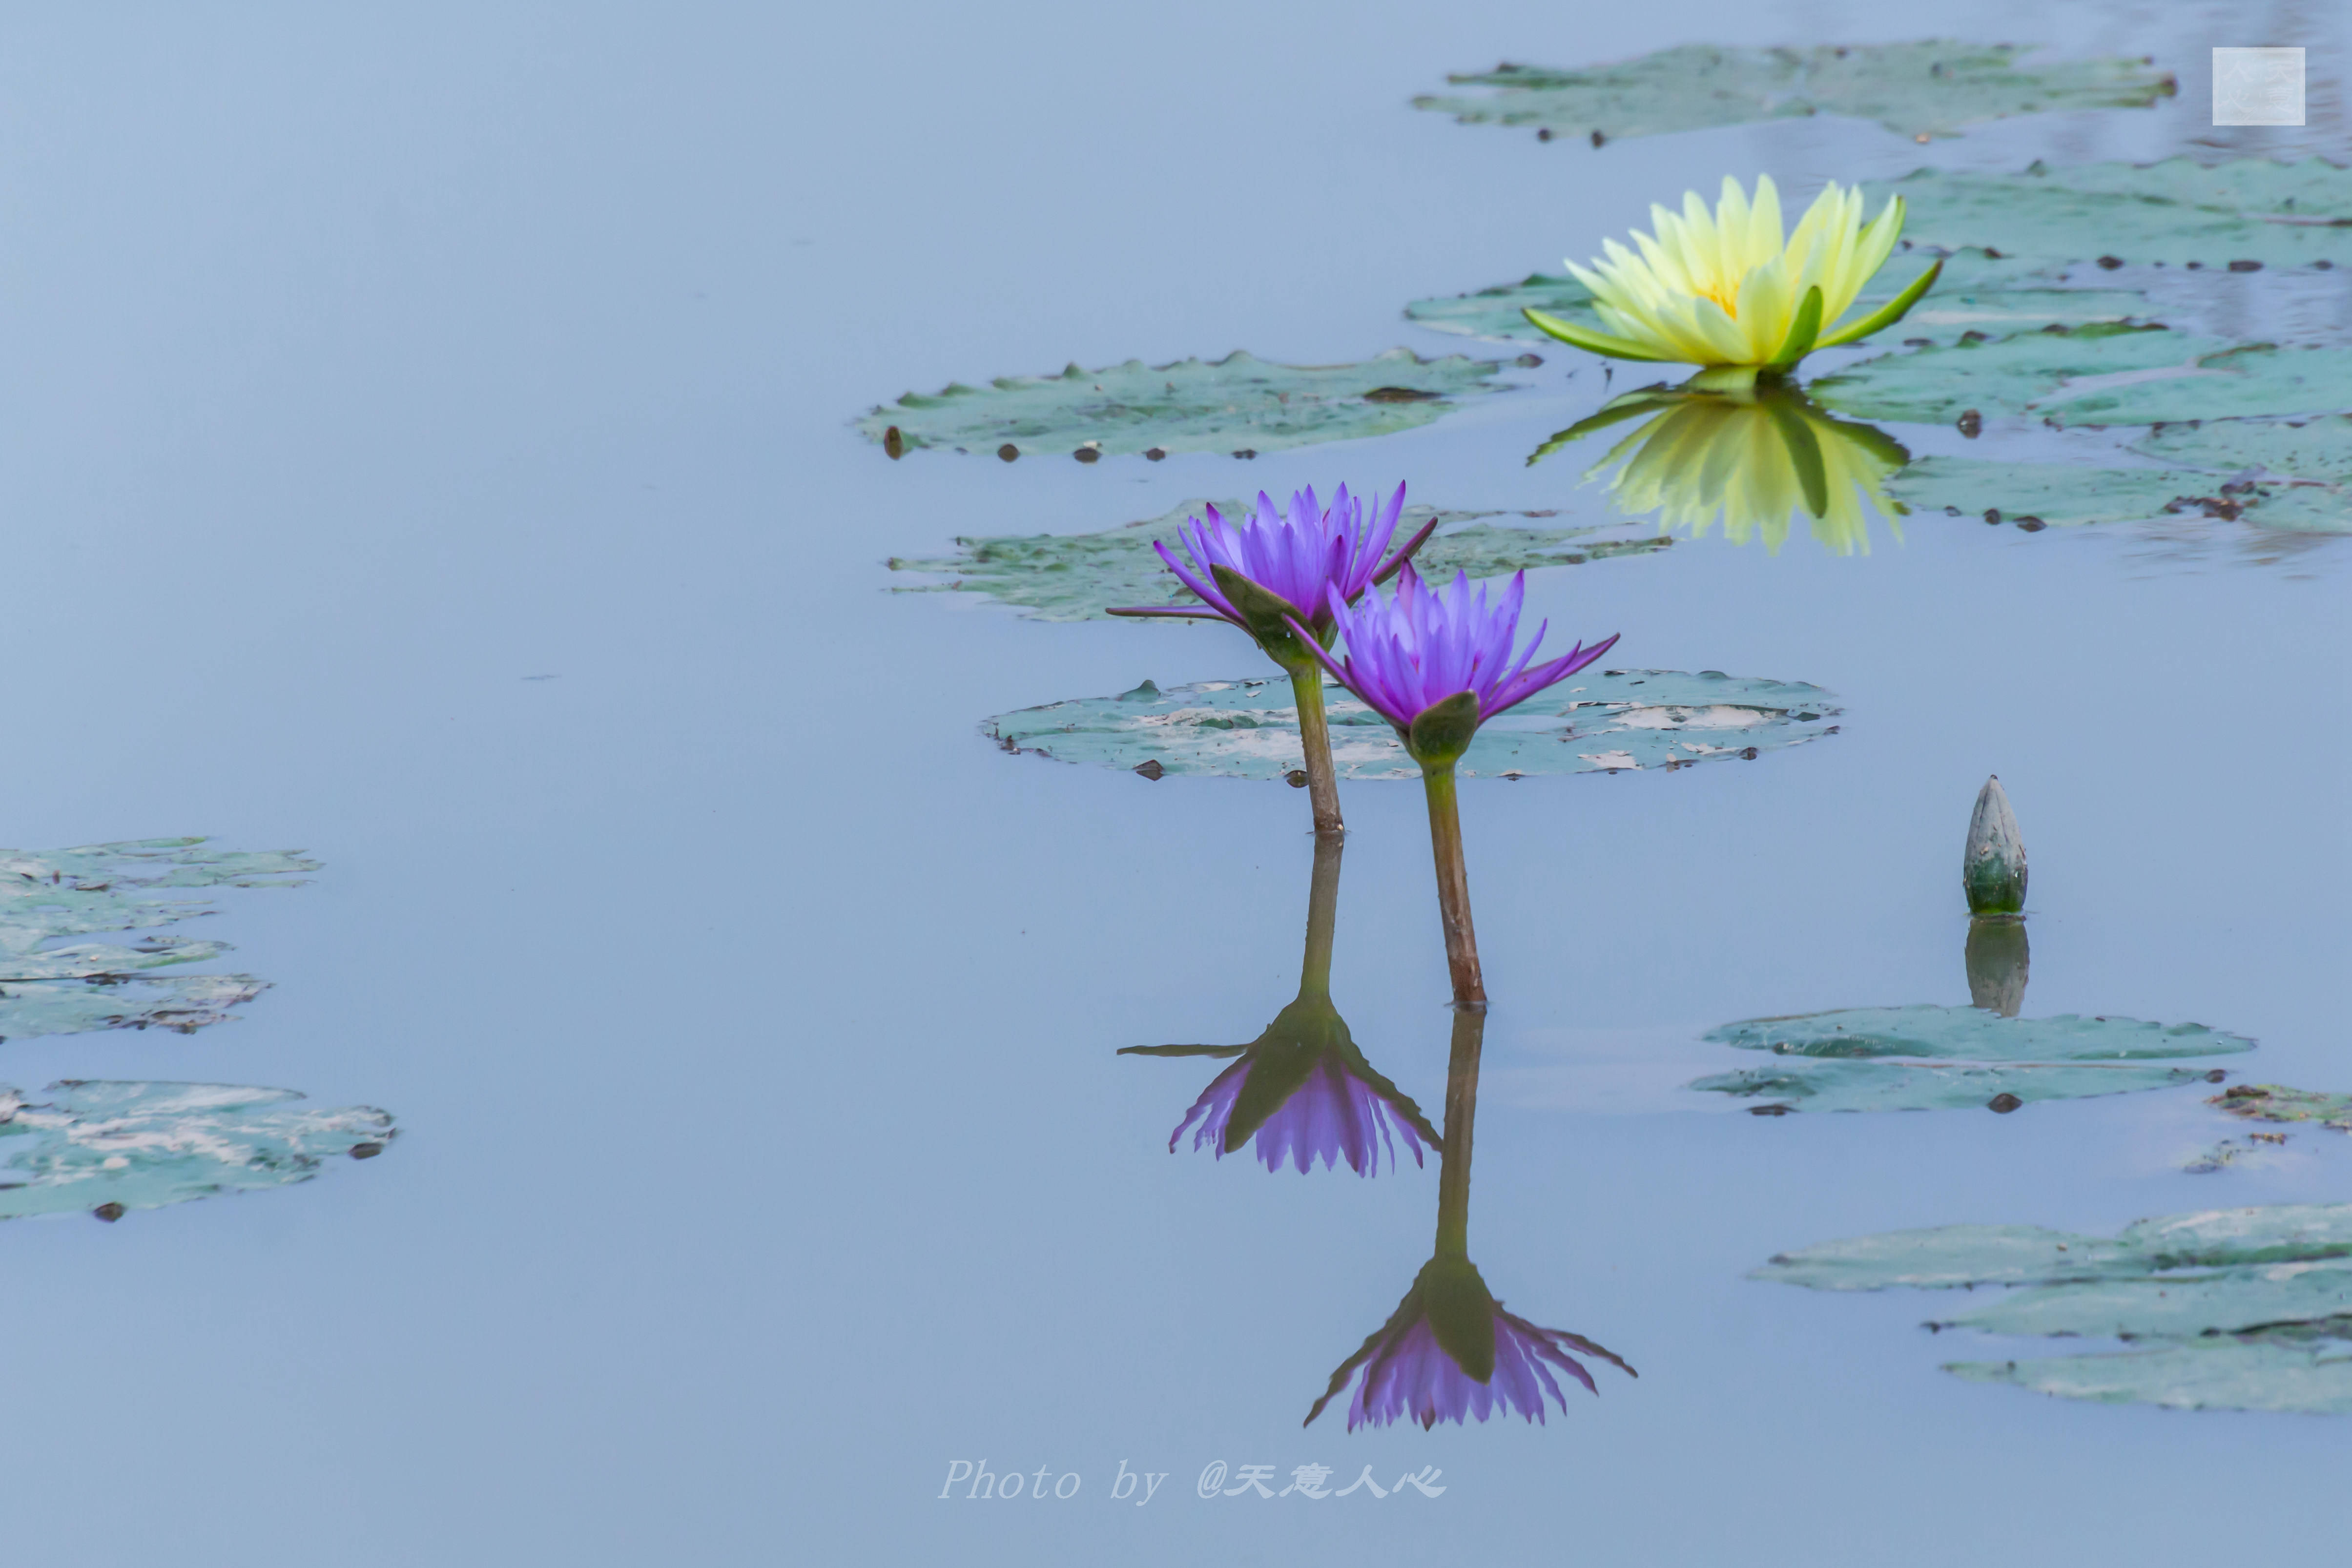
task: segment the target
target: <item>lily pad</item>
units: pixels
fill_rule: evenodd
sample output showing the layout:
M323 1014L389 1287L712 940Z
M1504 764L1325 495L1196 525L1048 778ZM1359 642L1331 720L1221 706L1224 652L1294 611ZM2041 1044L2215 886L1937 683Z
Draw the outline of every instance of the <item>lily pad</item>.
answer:
M1492 379L1501 363L1453 356L1424 360L1400 347L1357 364L1300 367L1269 363L1239 351L1215 363L1193 359L1155 367L1135 361L1090 372L1072 363L1061 375L1003 377L982 388L952 384L937 395L907 394L895 405L877 408L858 423L866 438L899 451L929 447L976 452L1097 456L1138 453L1233 452L1240 455L1389 434L1429 424L1470 395L1508 389Z
M1915 461L1889 482L1888 492L1916 510L1941 509L1991 521L2061 527L2150 519L2212 505L2240 510L2270 499L2265 495L2221 496L2221 476L2162 468L2116 468L2079 465L2001 462L1949 457L1933 457Z
M2352 1321L2335 1325L2326 1332L2289 1337L2273 1330L2245 1337L2226 1337L2119 1354L1946 1363L1944 1370L1968 1381L2005 1384L2053 1396L2116 1404L2145 1404L2179 1409L2218 1409L2318 1415L2352 1414Z
M39 981L0 984L0 1040L106 1030L162 1028L187 1034L233 1017L228 1009L250 1001L269 987L269 983L247 974L198 974Z
M2240 1085L2209 1101L2227 1111L2246 1120L2277 1123L2314 1123L2340 1131L2352 1132L2352 1094L2324 1093L2296 1089L2282 1084Z
M68 1080L50 1085L37 1102L28 1102L17 1090L0 1089L0 1220L65 1212L100 1211L108 1217L223 1194L285 1185L311 1179L328 1156L378 1153L397 1135L392 1116L373 1108L309 1109L299 1092L285 1089L207 1084Z
M2041 1019L2011 1018L1973 1007L1916 1005L1858 1008L1745 1021L1717 1027L1704 1037L1707 1041L1780 1055L1843 1059L1903 1058L2000 1062L2150 1060L2241 1053L2254 1049L2254 1040L2194 1024L2169 1026L2123 1017L2064 1015Z
M57 942L63 938L165 926L215 912L207 900L154 896L163 890L228 886L247 888L295 886L318 862L282 852L239 852L210 847L199 837L114 843L54 851L0 851L0 1040L113 1028L168 1028L186 1033L227 1018L227 1009L257 996L268 984L247 974L152 974L152 971L215 958L230 950L226 943L156 932L131 943Z
M2315 158L2293 165L2250 158L2208 167L2183 157L2145 166L2114 163L2053 167L2037 163L2016 175L1923 169L1892 186L1907 202L1906 237L1919 247L1996 251L2005 269L2019 276L2058 263L2111 258L2116 262L2223 268L2234 260L2279 267L2352 263L2352 172Z
M2126 1353L1948 1363L1944 1370L1971 1381L2007 1383L2065 1397L2170 1406L2352 1414L2352 1205L2294 1205L2200 1212L2137 1222L2112 1239L2028 1226L1952 1226L1834 1242L1775 1258L1750 1277L1826 1289L2012 1286L1928 1325L2009 1336L2108 1338L2153 1346Z
M1983 1109L1998 1104L2006 1110L2037 1101L2092 1097L2205 1082L2206 1070L2150 1065L2057 1064L2000 1066L1845 1061L1792 1064L1782 1068L1741 1069L1696 1079L1685 1087L1747 1100L1762 1100L1781 1110L1870 1112Z
M2139 1220L2112 1239L2030 1226L1958 1225L1895 1232L1817 1245L1776 1256L1748 1277L1831 1290L2046 1284L2150 1276L2173 1270L2242 1268L2274 1264L2352 1258L2352 1204L2308 1204L2210 1210Z
M1500 777L1681 767L1800 744L1837 731L1832 694L1807 684L1669 671L1629 669L1584 673L1483 724L1458 769L1463 777ZM1162 690L1149 681L1119 697L1065 701L997 716L983 730L1004 750L1124 769L1157 763L1157 773L1275 780L1304 762L1288 681L1272 678L1194 684ZM1334 684L1326 694L1333 762L1340 778L1418 779L1420 773L1384 719Z
M2294 423L2234 420L2207 424L2167 425L2131 443L2133 451L2170 462L2229 474L2254 467L2272 476L2315 481L2332 486L2352 483L2352 415Z
M2189 377L2199 393L2210 395L2226 373L2204 370L2200 358L2231 351L2221 340L2190 337L2158 328L2096 324L2081 328L1883 355L1810 383L1809 391L1823 405L1861 418L1949 423L1964 411L1976 410L1984 416L2039 415L2053 424L2147 423L2162 416L2100 418L2116 398L2147 384Z
M1826 113L1874 120L1891 131L1920 141L1957 135L1962 126L2019 114L2112 107L2147 107L2175 91L2173 79L2140 60L2114 58L2023 64L2017 47L1930 40L1871 46L1758 49L1685 45L1611 65L1569 69L1507 63L1489 72L1448 76L1450 85L1492 89L1480 95L1423 95L1413 99L1414 107L1452 114L1462 122L1540 127L1601 141Z
M1693 1080L1687 1089L1766 1101L1774 1112L1881 1111L1988 1109L2010 1112L2027 1103L2182 1086L2209 1079L2211 1068L2152 1066L2166 1059L2241 1053L2253 1048L2254 1041L2193 1024L2168 1026L2128 1018L2067 1016L2024 1020L1974 1007L1916 1005L1853 1009L1753 1020L1716 1027L1704 1039L1794 1059L1769 1068L1738 1069Z
M891 570L944 575L949 581L903 585L899 592L976 592L1024 610L1026 618L1054 622L1107 619L1108 607L1198 602L1179 590L1152 547L1154 541L1175 541L1177 529L1210 503L1187 500L1160 517L1095 533L958 538L956 553L943 557L889 558ZM1501 517L1539 520L1556 513L1454 510L1416 506L1405 508L1400 521L1400 540L1433 520L1441 530L1413 557L1424 574L1447 581L1459 570L1481 578L1654 551L1670 544L1669 538L1613 525L1555 528L1492 524L1480 520ZM1215 503L1230 517L1242 508L1238 500Z

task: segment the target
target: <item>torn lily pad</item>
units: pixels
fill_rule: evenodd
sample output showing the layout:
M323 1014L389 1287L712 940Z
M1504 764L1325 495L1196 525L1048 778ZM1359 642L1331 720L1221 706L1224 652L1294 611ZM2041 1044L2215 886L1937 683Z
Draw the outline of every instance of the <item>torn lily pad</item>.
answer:
M1831 693L1807 684L1669 671L1630 669L1584 673L1482 724L1456 771L1464 776L1508 777L1681 767L1797 745L1836 731L1840 710ZM1119 697L1066 701L1004 714L988 721L983 731L1004 750L1129 770L1155 767L1153 777L1179 774L1276 780L1300 765L1302 753L1287 683L1271 679L1201 683L1162 690L1148 681ZM1340 778L1418 780L1422 773L1383 718L1336 687L1328 697L1332 754Z
M2031 1103L2182 1086L2212 1079L2212 1068L2153 1065L2175 1059L2242 1053L2254 1048L2253 1040L2193 1024L2168 1026L2126 1018L2066 1016L2036 1019L2008 1017L1980 1008L1918 1005L1853 1009L1744 1021L1708 1031L1704 1039L1792 1059L1767 1068L1737 1069L1692 1080L1687 1089L1761 1101L1775 1111L1897 1111L1989 1108L2004 1113Z
M2279 1084L2238 1085L2208 1102L2245 1120L2276 1123L2313 1123L2340 1131L2352 1132L2352 1094L2328 1093L2301 1090Z
M379 1153L397 1135L392 1116L373 1107L312 1109L299 1092L276 1089L193 1083L68 1080L50 1085L37 1101L0 1088L0 1220L65 1212L98 1212L106 1218L217 1194L286 1185L312 1179L327 1157Z
M121 1028L166 1028L186 1033L225 1020L230 1008L257 996L268 983L244 974L155 974L155 970L209 960L229 951L226 943L153 932L131 943L63 942L59 939L169 925L215 912L208 900L155 896L167 891L224 886L249 888L294 886L319 864L294 854L211 849L201 837L105 844L56 851L0 850L0 1039Z
M1175 542L1177 529L1211 503L1193 500L1159 517L1094 533L959 538L953 555L888 559L890 570L941 575L949 581L906 584L895 592L975 592L1022 609L1030 619L1061 623L1106 618L1112 605L1198 603L1179 589L1152 548L1154 541ZM1487 523L1489 518L1543 520L1556 513L1444 510L1413 505L1402 512L1400 539L1434 521L1441 530L1413 557L1425 574L1443 581L1462 571L1478 578L1654 551L1671 543L1667 538L1619 524L1559 528ZM1231 518L1245 510L1240 501L1219 501L1219 510Z
M2149 106L2175 91L2173 79L2141 60L2117 58L2022 63L2017 47L1932 40L1883 45L1794 48L1736 48L1688 44L1610 65L1571 69L1506 63L1492 71L1448 76L1450 86L1487 89L1478 94L1419 95L1414 107L1451 114L1462 122L1537 127L1602 141L1820 114L1865 118L1917 141L1958 135L1963 126L2014 115L2097 108Z
M2134 452L2202 468L2214 476L2205 483L2209 511L2224 514L2233 506L2255 524L2272 529L2317 532L2352 532L2352 416L2333 416L2295 422L2234 419L2160 426L2133 444Z
M1502 363L1456 355L1425 360L1401 347L1356 364L1301 367L1270 363L1239 351L1215 363L1192 359L1156 367L1135 361L1091 371L1073 364L1058 376L1006 376L980 388L953 384L936 395L906 394L894 405L877 408L858 423L866 438L898 448L938 447L1013 456L1213 452L1240 455L1391 434L1429 424L1469 396L1508 389L1492 378Z
M2112 1239L2027 1226L1951 1226L1833 1242L1776 1257L1750 1277L1824 1289L2011 1286L1989 1298L1972 1293L1962 1310L1932 1321L1928 1326L2009 1336L2106 1338L2147 1346L2124 1353L1948 1363L1945 1370L1972 1381L2003 1382L2061 1396L2175 1407L2352 1413L2352 1205L2295 1205L2203 1212L2137 1222Z

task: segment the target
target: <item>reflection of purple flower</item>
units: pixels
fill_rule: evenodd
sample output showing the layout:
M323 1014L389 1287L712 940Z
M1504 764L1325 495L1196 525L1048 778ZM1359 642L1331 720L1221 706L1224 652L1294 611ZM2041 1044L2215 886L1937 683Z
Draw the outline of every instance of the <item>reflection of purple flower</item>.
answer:
M1349 1428L1414 1420L1427 1429L1442 1419L1462 1424L1515 1411L1533 1424L1545 1421L1547 1395L1565 1412L1567 1402L1550 1369L1560 1368L1592 1393L1599 1392L1588 1370L1567 1351L1597 1356L1634 1376L1633 1369L1612 1352L1579 1334L1539 1327L1505 1310L1488 1293L1467 1258L1437 1258L1426 1265L1391 1319L1340 1367L1306 1420L1310 1423L1359 1370L1362 1373L1349 1407Z
M1514 663L1512 648L1524 601L1524 572L1515 574L1499 602L1490 606L1484 584L1473 593L1465 572L1444 589L1430 589L1408 564L1391 599L1377 595L1353 608L1335 596L1325 606L1347 641L1346 658L1336 662L1317 645L1312 649L1329 672L1401 731L1410 731L1416 718L1447 698L1467 691L1476 699L1476 721L1481 723L1600 658L1618 639L1616 635L1589 648L1580 643L1569 655L1529 668L1549 623L1543 624Z
M1401 484L1384 505L1375 504L1370 512L1342 484L1328 509L1321 507L1312 488L1293 494L1286 514L1261 490L1253 513L1237 525L1227 521L1213 504L1178 533L1190 563L1158 541L1153 546L1171 572L1219 616L1261 638L1282 630L1278 618L1271 627L1255 623L1215 581L1218 566L1245 578L1284 602L1291 614L1326 636L1331 623L1326 597L1335 594L1343 605L1396 571L1434 528L1434 519L1383 563L1382 556L1397 525L1406 489ZM1194 615L1189 608L1171 607L1119 611L1123 614Z
M1225 1069L1204 1090L1170 1137L1171 1153L1187 1129L1193 1129L1193 1148L1213 1147L1217 1157L1236 1149L1255 1132L1258 1156L1270 1172L1288 1163L1304 1174L1319 1157L1327 1169L1343 1161L1359 1174L1376 1175L1384 1149L1391 1170L1396 1166L1395 1139L1401 1138L1419 1166L1439 1139L1412 1100L1370 1067L1350 1044L1305 1049L1286 1040L1269 1046L1264 1041Z

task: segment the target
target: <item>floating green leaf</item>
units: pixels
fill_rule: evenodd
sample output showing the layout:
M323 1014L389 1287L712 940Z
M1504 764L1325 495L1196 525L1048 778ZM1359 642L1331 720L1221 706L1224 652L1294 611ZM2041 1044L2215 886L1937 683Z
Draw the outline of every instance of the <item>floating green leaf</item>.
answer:
M2058 527L2152 519L2169 513L2205 509L2206 503L2237 509L2259 497L2228 498L2220 496L2221 477L2186 470L2153 468L2116 468L2079 465L2002 462L1948 457L1933 457L1914 461L1888 484L1888 493L1916 510L1943 510L1997 522Z
M1178 588L1152 547L1154 540L1174 542L1178 528L1210 503L1187 500L1160 517L1095 533L958 538L955 554L930 558L890 558L891 570L941 574L950 581L907 585L898 592L968 591L1023 608L1028 618L1059 623L1106 618L1109 606L1196 603ZM1557 513L1452 510L1416 506L1403 509L1397 540L1434 520L1441 529L1413 557L1424 575L1448 580L1458 571L1478 578L1664 549L1671 540L1617 525L1591 525L1566 529L1492 524L1476 520L1507 516L1538 521ZM1216 502L1228 517L1243 510L1241 501Z
M2108 258L2124 263L2221 268L2235 260L2270 267L2352 263L2352 172L2315 158L2294 165L2251 158L2204 167L2183 156L2148 166L2113 163L2053 168L2038 163L2017 175L1923 169L1892 186L1906 202L1906 237L1921 247L1997 251L2001 275L2019 277L2058 263Z
M327 1156L378 1153L397 1135L391 1116L369 1106L320 1110L296 1107L305 1097L292 1090L210 1084L68 1080L50 1085L40 1101L29 1102L15 1089L0 1089L0 1220L72 1211L100 1211L110 1219L127 1210L150 1209L215 1194L290 1184L312 1178Z
M2352 1095L2299 1090L2281 1084L2239 1085L2210 1101L2229 1112L2247 1120L2279 1123L2300 1122L2315 1123L2341 1131L2352 1132Z
M1803 743L1838 729L1831 721L1841 712L1831 694L1807 684L1667 671L1630 669L1584 673L1483 724L1458 770L1463 776L1517 776L1683 766ZM1118 697L1066 701L998 716L984 728L1003 749L1125 769L1157 764L1157 773L1274 780L1302 765L1302 753L1287 680L1269 678L1159 689L1150 681ZM1421 775L1385 720L1335 685L1326 689L1334 763L1343 779L1416 778Z
M1898 1058L2003 1062L2147 1060L2240 1053L2254 1049L2255 1041L2196 1024L2168 1026L2123 1017L2065 1015L2037 1019L2006 1017L1974 1007L1917 1005L1860 1008L1750 1020L1719 1026L1704 1036L1707 1041L1787 1056L1845 1059Z
M2202 1212L2137 1222L2113 1240L2029 1226L1952 1226L1834 1242L1777 1257L1750 1277L1827 1289L2019 1286L1929 1324L2003 1335L2110 1338L2155 1345L2127 1353L1947 1363L1945 1370L1972 1381L2007 1383L2064 1397L2172 1406L2352 1415L2352 1205L2299 1205Z
M2096 324L2069 331L2034 332L2000 340L1883 355L1811 383L1808 389L1824 406L1864 418L1945 423L1971 409L1985 416L2038 415L2055 423L2131 423L2135 420L2092 418L2099 409L2096 395L2169 378L2191 377L2201 390L2211 390L2220 373L2201 373L2199 357L2227 352L2229 345L2215 339L2192 338L2158 328Z
M226 1009L254 998L268 983L243 974L152 975L149 971L215 958L230 949L220 942L153 933L131 945L81 942L48 946L61 938L167 925L214 912L208 900L153 897L157 890L218 887L290 887L319 864L291 854L208 849L202 838L170 838L91 846L59 851L0 851L0 1040L103 1029L163 1027L187 1033L228 1017Z
M1895 1232L1826 1243L1776 1256L1749 1277L1822 1289L1843 1290L2041 1284L2146 1277L2174 1270L2217 1269L2352 1258L2352 1204L2308 1204L2210 1210L2137 1221L2113 1239L2025 1226L1958 1225Z
M1956 1362L1943 1369L1968 1381L2005 1384L2054 1396L2117 1404L2146 1404L2178 1409L2218 1409L2318 1415L2352 1414L2352 1321L2299 1333L2273 1330L2242 1337L2223 1337L2134 1352L2014 1361Z
M0 984L0 1040L115 1029L163 1028L185 1034L231 1018L228 1009L252 1000L268 987L268 983L247 974L199 974L40 981Z
M2336 486L2352 483L2352 415L2294 423L2235 420L2208 424L2166 425L2133 442L2131 450L2170 462L2228 474L2255 467L2272 475Z
M1611 65L1570 70L1507 63L1489 72L1448 76L1451 85L1493 89L1481 95L1425 95L1413 99L1414 107L1453 114L1462 122L1531 126L1604 140L1827 113L1867 119L1917 140L1957 135L1962 126L2017 114L2112 107L2146 107L2174 91L2173 80L2141 60L2113 58L2022 64L2016 47L1931 40L1872 46L1756 49L1686 45Z
M2037 1101L2084 1098L2205 1082L2208 1072L2196 1068L2090 1064L2054 1064L2000 1066L1872 1062L1815 1062L1769 1068L1743 1069L1697 1079L1685 1087L1745 1100L1760 1100L1780 1110L1868 1112L1984 1109L1999 1103L2004 1110Z
M2181 1086L2209 1079L2212 1069L2131 1064L2248 1051L2255 1042L2194 1024L2169 1026L2122 1017L2014 1018L1974 1007L1916 1005L1853 1009L1747 1021L1709 1030L1707 1041L1796 1058L1770 1068L1739 1069L1694 1079L1686 1088L1768 1102L1763 1109L1782 1112L1929 1110L1987 1108L2008 1112L2028 1103Z
M980 389L953 384L936 395L907 394L895 405L877 408L858 424L867 438L887 446L893 428L900 449L929 447L992 453L1010 445L1019 453L1106 455L1159 451L1252 453L1389 434L1431 423L1465 396L1507 389L1492 378L1501 363L1454 356L1424 360L1400 347L1357 364L1298 367L1268 363L1239 351L1216 363L1191 360L1153 367L1136 361L1088 372L1073 363L1059 377L1003 377Z

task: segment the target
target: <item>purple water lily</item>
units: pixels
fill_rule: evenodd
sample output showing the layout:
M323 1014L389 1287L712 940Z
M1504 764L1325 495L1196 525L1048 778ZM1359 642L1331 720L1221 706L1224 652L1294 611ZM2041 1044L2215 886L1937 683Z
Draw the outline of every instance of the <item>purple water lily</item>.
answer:
M1433 1258L1390 1321L1333 1374L1329 1386L1307 1416L1307 1424L1360 1372L1349 1408L1348 1429L1412 1420L1428 1429L1443 1419L1459 1424L1517 1412L1531 1424L1546 1422L1548 1397L1565 1413L1568 1402L1551 1369L1559 1368L1594 1394L1599 1391L1590 1373L1570 1351L1607 1361L1631 1375L1637 1375L1619 1356L1579 1334L1538 1326L1506 1310L1488 1295L1467 1259ZM1466 1369L1447 1339L1468 1340L1474 1363L1484 1353L1485 1376ZM1449 1307L1456 1308L1454 1323L1439 1326Z
M1218 582L1217 567L1237 574L1282 601L1287 611L1324 638L1330 635L1329 595L1346 604L1398 572L1436 527L1434 519L1383 561L1402 512L1406 488L1402 482L1385 504L1375 502L1368 517L1364 502L1341 484L1328 507L1321 506L1312 487L1293 495L1286 510L1278 510L1266 492L1259 492L1254 511L1238 525L1228 522L1213 504L1206 508L1206 519L1192 518L1178 535L1188 559L1181 559L1162 541L1153 546L1170 571L1216 616L1264 640L1270 630L1262 614L1255 616ZM1188 605L1114 609L1122 616L1200 616ZM1286 650L1274 655L1287 667Z
M1153 546L1169 570L1206 608L1180 605L1114 608L1115 616L1218 617L1245 631L1292 679L1315 828L1324 835L1342 830L1322 694L1322 673L1315 658L1333 634L1332 604L1346 605L1403 567L1437 525L1433 519L1383 559L1401 518L1406 487L1369 508L1342 484L1327 508L1311 487L1292 496L1286 510L1279 510L1261 490L1254 512L1238 523L1229 522L1213 504L1178 533L1187 560L1162 541Z
M1444 589L1430 589L1409 564L1402 569L1394 596L1353 606L1334 597L1325 610L1347 642L1346 658L1337 662L1317 644L1312 650L1329 673L1401 731L1412 749L1417 721L1446 700L1465 693L1476 700L1471 729L1596 661L1619 639L1615 635L1588 648L1580 642L1570 653L1538 665L1531 663L1549 626L1544 621L1515 662L1511 655L1524 604L1524 572L1515 574L1497 602L1490 605L1485 584L1473 590L1465 572ZM1447 765L1461 754L1458 747L1441 759Z
M1286 1162L1303 1174L1319 1159L1328 1170L1343 1162L1360 1175L1377 1174L1384 1151L1391 1169L1395 1169L1399 1139L1420 1166L1426 1149L1436 1146L1438 1138L1412 1100L1370 1067L1350 1045L1333 1044L1294 1061L1283 1040L1273 1048L1255 1047L1211 1082L1171 1134L1169 1144L1171 1153L1188 1129L1193 1129L1192 1148L1213 1147L1218 1159L1255 1133L1257 1156L1269 1171L1279 1171Z
M1359 607L1331 596L1326 606L1348 646L1345 659L1337 661L1295 620L1292 627L1323 668L1391 723L1423 773L1449 969L1457 1005L1482 1007L1486 1000L1470 915L1454 771L1481 723L1595 661L1618 642L1617 635L1537 666L1532 661L1549 625L1546 621L1514 661L1513 649L1524 601L1524 572L1516 574L1497 603L1490 605L1483 584L1474 595L1465 573L1443 590L1430 590L1408 564L1390 599L1374 594Z

